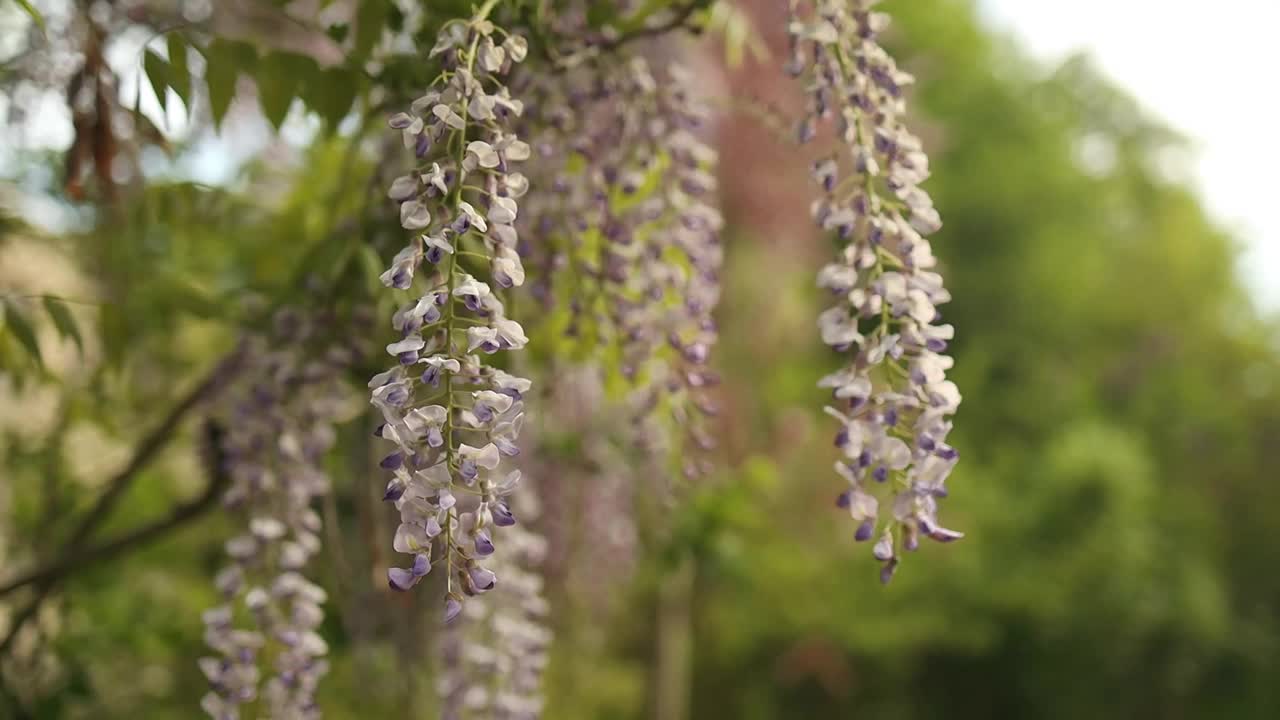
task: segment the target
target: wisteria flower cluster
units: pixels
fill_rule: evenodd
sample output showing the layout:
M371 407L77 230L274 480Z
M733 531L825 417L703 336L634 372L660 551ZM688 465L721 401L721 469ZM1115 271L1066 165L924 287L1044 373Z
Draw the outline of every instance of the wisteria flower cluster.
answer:
M530 156L532 150L509 129L524 110L501 79L528 52L525 40L496 26L487 18L495 3L490 1L470 21L448 21L430 55L439 58L444 70L428 92L390 120L417 162L415 170L393 181L388 195L400 205L401 226L414 235L381 278L385 285L408 295L408 300L393 316L392 325L401 338L386 347L398 364L371 379L372 403L385 419L376 434L396 445L380 464L392 474L384 495L399 509L401 521L394 538L394 549L411 557L407 566L388 570L389 586L402 592L413 587L438 563L446 566L445 618L452 619L461 611L463 599L493 589L498 575L483 564L495 552L494 531L517 522L506 499L516 488L521 472L500 470L501 459L519 454L517 439L523 420L522 398L531 382L489 364L484 358L504 350L519 350L529 342L521 325L508 317L500 293L523 284L526 275L517 249L518 200L528 191L528 180L512 166ZM459 498L473 500L474 510L463 512Z
M546 554L547 542L523 523L510 528L504 535L504 553L494 558L492 565L503 578L502 586L465 606L460 620L447 629L442 640L442 670L437 685L446 720L536 720L542 713L541 680L547 664L551 632L544 622L550 609L543 593L543 580L539 571ZM530 519L536 514L531 497L524 495L521 510L522 517Z
M588 344L616 348L621 371L639 387L637 403L646 417L657 408L665 410L691 441L671 448L671 456L682 458L685 475L696 476L707 469L689 450L709 449L713 443L700 418L716 410L705 392L717 379L706 366L718 332L712 315L719 298L722 251L719 234L723 221L715 204L717 154L701 139L709 124L687 71L671 62L656 75L643 55L584 62L536 90L543 127L536 144L539 157L549 159L555 168L547 182L557 193L535 199L527 230L547 239L543 268L567 271L547 274L562 278L569 307L568 331ZM641 434L654 445L662 442L661 432Z
M496 25L494 17L533 22L527 13L496 14L499 0L486 0L467 18L445 19L424 61L439 72L422 95L388 120L405 150L387 193L409 238L379 277L397 307L391 315L390 367L367 381L382 450L383 498L399 512L392 547L404 558L385 571L390 590L409 592L439 567L444 594L443 672L435 679L445 717L529 720L541 716L540 683L551 638L541 577L549 543L526 523L539 513L538 500L517 490L525 403L533 382L513 372L533 365L521 351L530 341L513 308L528 267L538 333L569 336L585 357L550 358L558 402L575 395L570 367L589 370L591 397L606 395L604 379L627 382L643 464L599 448L608 433L585 411L566 433L596 436L574 446L573 462L534 464L549 511L542 524L554 555L574 540L597 539L580 562L603 583L625 576L637 539L635 512L632 479L644 475L697 477L708 473L715 374L710 368L723 261L715 151L706 143L711 121L694 76L659 53L623 43L615 30L594 28L586 4L566 2L527 36L560 36L564 47L530 49L523 35ZM958 452L946 441L960 400L946 349L955 332L936 309L949 300L928 239L942 224L922 183L929 177L928 157L905 125L905 89L913 82L877 42L889 21L872 0L789 0L790 74L801 79L807 102L797 140L812 143L833 125L839 148L811 168L821 194L810 210L817 227L840 238L843 249L817 276L834 301L817 319L823 342L847 358L844 367L819 381L835 398L826 412L838 421L836 470L849 484L837 502L853 516L855 540L870 543L885 583L923 537L947 543L963 536L941 525L936 514ZM279 720L316 718L315 687L327 667L320 625L326 593L302 574L319 547L320 519L310 504L329 487L320 462L333 437L338 372L351 361L341 349L319 354L305 350L314 322L283 312L272 334L248 341L245 372L226 417L221 453L233 482L226 503L244 517L244 531L225 545L232 563L216 577L223 603L205 613L206 641L216 654L199 661L212 686L202 705L217 720L237 720L245 705ZM567 484L600 472L614 473L585 491ZM527 58L546 72L514 72ZM622 4L643 20L648 4Z
M243 352L245 365L225 419L220 446L214 452L232 482L223 502L245 522L245 531L225 543L230 562L214 581L223 602L204 613L206 642L218 655L201 658L199 664L212 686L201 705L216 720L237 720L242 704L255 702L266 717L303 720L320 716L313 697L318 680L327 672L326 643L317 631L324 615L325 591L304 576L305 567L320 548L321 519L311 504L329 489L329 481L320 461L334 441L333 418L343 400L336 377L351 363L347 352L336 348L317 356L301 351L312 324L287 311L278 315L274 336L253 338Z
M850 356L849 366L822 379L820 386L832 390L835 401L826 411L841 423L834 441L844 455L835 468L851 486L837 500L855 520L857 541L875 540L872 553L882 564L881 581L890 581L899 562L900 550L916 550L922 535L944 543L963 536L938 524L937 499L946 496L945 480L958 459L956 450L945 441L961 394L945 374L953 362L944 353L955 332L950 324L941 324L937 306L950 300L926 236L939 230L942 223L927 193L918 186L929 176L928 160L918 139L903 126L905 88L913 82L876 41L889 22L888 15L870 10L877 0L821 0L807 5L791 0L789 32L793 54L785 69L803 79L808 111L798 128L801 143L815 139L821 122L834 119L845 151L815 163L812 175L825 194L811 208L816 224L847 242L836 261L822 268L817 282L838 300L818 321L824 343Z

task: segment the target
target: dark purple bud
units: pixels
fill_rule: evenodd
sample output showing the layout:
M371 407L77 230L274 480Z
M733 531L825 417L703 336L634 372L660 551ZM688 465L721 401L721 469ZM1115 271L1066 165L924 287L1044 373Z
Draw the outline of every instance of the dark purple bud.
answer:
M847 427L841 427L837 432L834 439L834 446L843 448L849 443L850 439L849 432Z
M892 427L897 425L899 417L896 408L890 407L883 413L883 421L886 426Z
M443 250L437 246L430 246L424 255L426 261L432 264L438 264L443 258Z
M445 600L444 621L447 623L455 619L462 612L462 602L460 598L453 594L448 594Z
M684 353L685 359L691 363L702 364L706 362L709 352L708 347L703 343L694 343L685 348Z
M478 474L478 469L474 459L466 458L461 461L459 465L459 473L464 480L474 480Z
M859 542L865 542L871 538L875 528L875 522L873 518L867 518L860 522L855 532L854 539Z
M938 446L935 454L939 457L945 460L955 460L958 456L958 452L955 448L945 444L943 444Z
M835 503L838 508L847 509L851 506L851 491L844 491L837 496Z
M409 400L409 392L404 386L397 386L388 391L386 398L387 403L396 406L402 405Z
M444 438L441 429L437 427L432 427L427 431L426 441L429 447L438 448L444 444Z
M934 450L936 446L934 439L928 435L920 435L917 441L919 448L927 452L930 452Z
M899 562L897 558L892 558L882 566L880 573L880 579L881 583L886 585L892 580Z
M474 588L478 592L485 592L493 588L496 583L496 576L492 571L477 565L470 568L468 572Z
M420 553L415 556L414 563L411 569L412 575L416 578L420 578L428 574L431 570L431 566L429 556L425 553Z
M491 555L494 551L494 546L486 531L479 531L475 533L474 546L476 554L481 557Z
M407 591L413 587L418 582L419 578L415 576L411 570L400 568L390 568L387 573L388 579L388 584L391 589L401 592Z
M380 438L384 437L383 433L386 427L387 427L386 423L380 423L375 429L372 433L374 437L378 437Z
M882 483L886 481L888 476L888 469L885 465L880 465L873 471L872 475L875 480Z
M857 464L859 468L866 468L871 464L872 458L871 453L864 449L859 455L857 459Z
M493 504L491 511L495 525L501 527L507 527L516 524L516 519L504 501Z
M393 478L386 486L384 493L383 500L393 502L400 499L407 488L397 479Z
M402 452L397 451L388 455L381 460L380 465L383 469L394 470L403 466L404 456Z

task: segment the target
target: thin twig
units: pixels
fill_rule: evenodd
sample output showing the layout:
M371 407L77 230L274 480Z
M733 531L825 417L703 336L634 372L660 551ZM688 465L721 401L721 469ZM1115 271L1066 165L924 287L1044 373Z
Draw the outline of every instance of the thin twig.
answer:
M678 9L674 13L667 21L653 25L644 26L621 34L614 39L601 43L598 47L604 51L612 51L625 44L644 37L650 37L664 34L687 25L694 12L705 4L699 0L693 0Z
M216 395L239 365L243 349L238 346L211 371L209 375L175 405L157 427L142 439L127 464L108 483L107 490L100 495L55 557L55 564L68 563L83 552L81 548L103 522L136 479L137 474L154 459L157 454L168 445L185 415L204 401ZM8 633L0 643L0 657L7 652L26 623L33 618L45 600L63 577L55 572L34 584L34 595L28 604L14 614Z
M119 554L150 542L202 515L216 506L218 500L229 483L229 474L216 472L200 496L175 506L167 515L152 522L135 528L117 537L94 546L77 551L74 555L64 555L45 565L0 585L0 597L25 586L40 583L57 582L95 562L107 560Z

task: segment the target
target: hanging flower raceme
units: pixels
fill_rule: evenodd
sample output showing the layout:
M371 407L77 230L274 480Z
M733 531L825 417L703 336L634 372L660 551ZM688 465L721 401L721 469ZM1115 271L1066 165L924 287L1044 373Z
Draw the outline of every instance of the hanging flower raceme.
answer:
M524 525L516 525L504 532L504 553L490 564L503 578L503 585L464 606L460 621L451 625L442 638L442 671L437 685L446 718L485 720L535 720L541 716L543 702L541 689L542 677L547 664L551 633L545 622L549 608L543 593L543 580L538 571L546 553L546 541ZM535 514L531 496L521 496L521 516L527 519Z
M701 416L715 411L704 391L717 379L705 366L717 334L712 314L719 298L721 216L714 205L716 153L698 137L706 130L707 115L691 89L692 79L679 67L671 64L657 79L642 56L583 63L539 88L538 113L546 118L536 146L541 157L573 159L557 167L550 182L557 192L537 200L529 228L551 240L541 264L560 278L568 313L567 333L578 337L596 357L618 363L622 374L635 381L644 416L660 408L689 438L687 446L660 432L643 434L655 443L670 445L670 456L683 456L685 474L695 476L706 468L686 451L711 447L711 437L702 426Z
M371 379L372 402L385 420L376 433L395 445L380 464L392 473L384 498L395 503L402 519L394 538L395 550L410 557L404 566L388 570L389 586L402 592L416 585L434 566L443 564L447 574L446 619L451 619L461 611L463 598L492 590L498 577L486 564L495 550L495 530L517 522L507 503L521 473L499 469L502 458L516 455L523 416L522 397L531 383L488 364L486 358L501 351L522 349L528 341L520 324L507 317L500 293L524 282L525 274L517 248L518 201L528 189L528 180L512 167L530 156L530 147L510 132L524 105L512 96L501 78L528 51L524 39L495 27L487 18L495 3L490 0L471 21L454 20L446 23L430 56L441 60L443 71L428 92L390 120L418 162L414 171L392 182L388 195L400 204L401 225L414 236L382 276L384 285L404 292L406 301L391 320L400 339L386 347L398 363Z
M199 664L212 686L201 705L216 720L235 720L241 704L256 701L265 715L276 718L319 718L314 696L317 683L327 670L327 645L317 631L322 619L326 592L303 575L307 563L320 547L321 518L311 507L315 499L328 491L329 481L321 466L322 457L335 440L331 422L341 403L339 375L351 361L341 349L319 354L302 352L310 324L284 311L277 318L277 332L270 338L255 338L246 349L241 383L224 418L225 432L216 453L232 483L224 499L229 510L244 518L244 532L225 543L231 563L217 575L216 585L223 602L204 613L206 643L219 655L201 658Z
M821 314L818 323L824 343L849 356L849 366L822 379L820 386L831 389L836 402L826 411L841 423L834 441L844 455L835 467L851 486L837 500L856 521L855 539L873 542L873 554L882 564L881 579L888 583L898 564L901 550L916 550L922 535L944 543L963 536L939 525L936 501L946 495L945 480L957 460L957 451L945 442L961 394L945 376L953 361L943 353L953 336L953 326L942 323L935 307L949 300L926 236L941 228L940 218L920 183L928 177L928 160L918 139L904 127L904 88L914 82L876 42L889 17L871 10L876 0L792 2L788 29L793 53L786 70L804 81L808 113L799 125L799 140L806 143L817 136L820 123L834 118L844 150L813 165L813 176L825 194L813 204L813 216L820 229L834 233L847 242L836 261L822 268L817 281L837 302Z

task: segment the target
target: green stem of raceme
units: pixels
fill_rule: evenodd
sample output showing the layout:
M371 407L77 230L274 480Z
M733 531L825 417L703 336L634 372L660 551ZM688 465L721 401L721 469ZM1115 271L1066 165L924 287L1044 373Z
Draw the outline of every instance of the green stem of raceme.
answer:
M456 315L453 294L457 280L458 253L451 253L447 268L447 283L444 319L445 339L445 350L451 357L454 353L453 337ZM455 450L453 442L454 410L453 372L445 370L444 375L444 390L446 398L446 416L444 428L446 460L446 468L450 476L449 488L452 493L454 484L452 475L455 459ZM465 160L467 129L467 114L463 112L463 126L456 135L458 139L456 162L459 175L458 183L451 194L450 203L455 213L462 198L463 188L462 168ZM451 507L445 525L446 590L452 592L453 578L452 551L455 519L455 512ZM483 22L496 6L499 0L486 0L473 17L471 23ZM468 73L473 70L480 35L476 34L472 38L466 60ZM462 235L456 240L461 245Z

